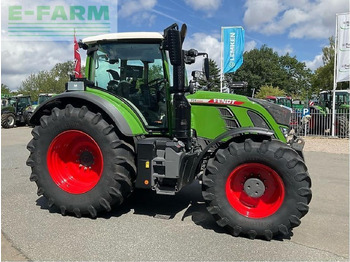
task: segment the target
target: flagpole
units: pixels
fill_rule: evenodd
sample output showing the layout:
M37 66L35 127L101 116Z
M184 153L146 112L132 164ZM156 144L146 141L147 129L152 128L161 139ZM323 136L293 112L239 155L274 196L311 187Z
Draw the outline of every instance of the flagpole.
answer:
M220 69L221 67L220 74L220 91L222 94L223 82L222 84L223 80L223 29L221 26L221 34L220 51L221 64Z
M336 14L336 24L335 37L335 41L334 60L334 79L333 83L332 110L332 121L331 132L331 136L334 137L335 135L335 114L336 116L335 108L336 92L335 92L337 85L337 80L336 82L337 76L337 58L338 40L338 14Z

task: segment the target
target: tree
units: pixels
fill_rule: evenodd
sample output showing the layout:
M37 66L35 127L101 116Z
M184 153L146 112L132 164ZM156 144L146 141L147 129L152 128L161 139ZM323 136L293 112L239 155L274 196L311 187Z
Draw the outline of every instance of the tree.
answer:
M295 57L291 57L288 53L283 56L279 56L278 53L273 51L273 49L264 45L259 49L255 49L244 53L244 61L242 66L234 73L230 73L225 76L225 80L229 83L235 81L244 81L248 82L248 86L247 95L252 93L253 88L257 91L263 86L267 85L274 86L278 86L289 95L302 94L302 90L306 90L310 87L311 71L306 67L305 63L299 62Z
M163 69L161 65L152 64L149 68L148 78L148 82L150 82L157 79L162 79L164 77L163 74Z
M209 59L209 80L208 78L206 85L205 83L201 83L202 81L201 79L199 82L200 85L203 84L208 86L208 90L211 91L220 91L220 69L214 59Z
M285 96L285 92L278 87L274 87L271 85L265 85L260 88L261 89L257 92L256 97L257 98L262 98L262 99L267 97L268 96Z
M295 56L291 57L288 53L285 55L280 57L279 62L282 69L285 74L280 84L283 90L289 95L295 97L302 97L309 91L311 87L311 83L312 73L310 69L306 67L305 62L299 62Z
M54 66L49 72L44 70L39 72L35 74L32 74L23 81L20 89L18 90L22 93L26 95L30 95L33 101L37 100L40 93L62 93L65 88L65 83L69 81L69 77L73 72L74 66L74 62L68 61L64 63L59 63Z
M318 94L322 90L329 90L333 89L334 79L334 58L335 42L334 37L329 37L329 45L322 48L323 55L322 58L323 62L323 66L316 69L315 73L312 78L311 83L311 93ZM345 89L349 88L349 82L341 82L337 84L337 89Z
M11 93L11 91L9 87L5 84L1 83L1 95L10 95Z

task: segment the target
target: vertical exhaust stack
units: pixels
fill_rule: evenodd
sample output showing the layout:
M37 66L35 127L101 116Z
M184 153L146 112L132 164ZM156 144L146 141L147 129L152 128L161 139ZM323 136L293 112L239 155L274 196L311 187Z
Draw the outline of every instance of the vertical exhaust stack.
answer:
M169 27L164 30L164 39L165 37L163 48L169 51L170 62L173 66L173 82L174 84L172 92L174 93L174 97L173 101L174 105L174 126L173 133L176 138L183 141L188 148L190 144L191 130L191 107L185 96L185 73L184 52L182 49L182 45L186 35L187 27L184 23L182 26L181 31L178 30L178 25L175 23Z

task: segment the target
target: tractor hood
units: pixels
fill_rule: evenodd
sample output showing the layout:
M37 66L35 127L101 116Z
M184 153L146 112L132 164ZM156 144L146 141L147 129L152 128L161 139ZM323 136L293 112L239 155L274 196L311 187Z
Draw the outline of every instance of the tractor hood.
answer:
M246 109L257 113L269 122L270 115L272 116L276 123L281 124L279 125L289 126L290 122L291 114L291 110L283 106L272 103L261 99L251 98L244 96L233 94L215 92L203 91L198 91L195 93L187 96L188 101L193 105L198 105L196 104L219 106L241 107Z

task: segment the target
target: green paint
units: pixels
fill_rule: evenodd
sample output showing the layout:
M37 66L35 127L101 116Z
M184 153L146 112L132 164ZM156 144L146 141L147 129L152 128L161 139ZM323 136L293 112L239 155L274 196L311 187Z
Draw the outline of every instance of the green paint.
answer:
M24 26L25 27L19 26L10 26L7 28L12 29L49 29L47 28L54 29L62 29L60 28L68 29L73 31L71 27L63 26L59 27L61 26L50 27L44 26L28 27ZM78 26L73 27L76 29L79 28L81 28L81 30L86 29L104 29L109 30L109 27L98 27L82 26L84 27Z
M85 20L83 16L85 13L85 8L82 6L71 6L70 9L70 20L75 20L76 18L80 20Z
M50 15L49 9L50 11L50 6L37 6L37 20L43 20L43 16L46 15L44 16Z
M100 6L100 8L98 11L96 6L89 6L88 9L88 20L93 20L93 19L97 20L101 20L101 19L103 15L103 20L109 20L109 13L108 6Z
M275 137L286 143L286 140L280 129L280 126L266 109L257 103L250 101L247 97L233 94L220 93L216 92L198 91L194 94L186 96L189 99L228 99L243 102L243 104L238 106L230 105L208 104L192 104L191 110L192 116L192 120L191 127L196 130L198 136L210 139L214 139L221 134L227 131L226 125L220 114L218 108L228 107L234 114L241 127L252 127L254 126L246 112L250 110L260 115L268 124L270 129L275 132Z
M73 31L70 27L69 30L56 29L54 30L16 30L10 29L9 32L22 32L32 33L49 32L53 33L58 32L65 32L69 31L73 32ZM92 30L86 29L88 30L79 30L79 32L88 32L92 33L101 32L109 32L109 30L104 30L100 29L96 30Z
M89 68L91 57L89 56L87 56L86 59L85 74L85 76L89 76Z
M64 35L66 34L58 34L60 35L56 34L9 34L9 36L15 36L30 37L47 36L57 37L68 36L72 36L72 34ZM91 36L91 34L79 34L79 36Z
M223 133L227 131L224 120L221 117L219 111L215 106L199 105L191 105L191 128L195 129L198 136L204 138L213 139Z
M286 140L279 127L281 127L264 107L250 100L246 97L232 94L213 92L197 91L196 93L187 96L188 99L226 99L244 102L240 105L232 105L228 104L224 105L218 104L192 104L191 109L191 128L195 130L198 136L209 139L214 139L228 130L225 122L218 109L220 107L225 107L230 109L234 114L241 127L254 127L253 123L248 115L248 111L253 111L262 117L268 125L271 130L275 132L275 137L281 141L286 142ZM92 88L87 88L87 92L95 94L109 102L118 109L125 118L134 135L138 135L142 134L147 135L148 133L141 121L131 108L116 97L103 91ZM167 97L168 117L169 129L168 134L172 136L173 113L172 98L170 94L170 88L167 83ZM90 77L90 66L93 66L93 61L91 57L88 57L86 63L86 70L85 74L89 80ZM165 77L169 80L170 75L169 71L170 67L165 55L163 55L164 61Z
M44 22L32 23L14 22L10 22L7 24L17 25L21 24L22 25L37 25L35 24L42 25L46 25L44 24L53 25L61 25L65 24L70 25L90 25L88 24L95 25L110 25L110 23L96 22L86 22L80 23L74 22L70 23L60 22L47 22L49 23Z
M143 125L138 117L132 109L119 99L118 98L103 91L91 88L87 88L86 92L96 95L104 99L114 106L114 107L118 109L121 114L123 115L131 130L133 135L138 135L147 134L147 132L143 126Z
M73 20L83 21L87 20L89 21L96 20L94 21L103 20L109 20L109 6L100 6L99 8L95 6L81 6L75 5L73 6L69 6L69 9L61 5L55 6L44 5L36 6L36 14L37 21L51 20L56 22L50 23L8 23L11 24L50 24L57 25L56 21L64 21ZM22 11L22 6L15 5L13 6L9 6L8 12L9 21L19 21L23 19L23 15L34 15L35 11L29 10ZM66 23L75 25L79 23ZM81 24L88 24L86 23L80 23ZM104 24L110 24L108 23L101 23ZM95 24L94 22L89 24Z
M22 7L20 6L9 6L9 20L22 20L21 13L21 11Z
M26 11L23 13L26 15L34 15L34 11L30 10Z
M51 20L57 20L58 18L64 20L68 20L68 19L63 6L56 6L53 12Z

